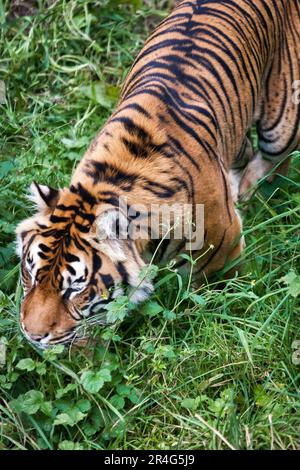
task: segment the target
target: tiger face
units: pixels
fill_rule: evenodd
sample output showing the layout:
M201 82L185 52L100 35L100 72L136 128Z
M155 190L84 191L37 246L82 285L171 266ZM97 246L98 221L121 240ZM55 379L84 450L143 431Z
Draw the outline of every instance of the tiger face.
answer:
M21 330L29 341L43 348L56 344L76 342L80 337L80 330L84 320L94 319L100 323L105 323L107 304L123 293L127 285L130 289L130 300L135 303L145 300L154 289L149 281L140 279L141 270L145 265L139 254L133 241L129 239L120 239L111 236L113 227L117 224L120 217L118 210L108 204L102 204L100 213L99 206L93 196L79 184L75 187L58 191L51 188L33 183L31 187L31 200L37 205L37 212L33 217L22 222L17 229L17 250L21 260L22 281L24 292L20 315Z

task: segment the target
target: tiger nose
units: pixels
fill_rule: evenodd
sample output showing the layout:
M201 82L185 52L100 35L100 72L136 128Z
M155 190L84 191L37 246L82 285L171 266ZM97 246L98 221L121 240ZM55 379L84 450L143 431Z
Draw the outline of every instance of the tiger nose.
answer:
M41 333L37 333L29 332L26 328L25 324L22 321L22 328L26 336L31 340L36 341L34 342L39 342L42 344L47 344L51 338L52 335L51 335L50 331L48 331Z

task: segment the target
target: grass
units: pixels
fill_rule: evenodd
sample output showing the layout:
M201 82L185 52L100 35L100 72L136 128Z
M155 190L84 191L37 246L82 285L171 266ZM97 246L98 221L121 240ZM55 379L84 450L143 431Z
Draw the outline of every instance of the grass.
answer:
M58 348L44 353L32 348L19 333L17 316L21 293L18 261L14 254L14 226L33 211L25 197L32 179L58 187L68 184L73 169L91 140L112 111L126 73L149 31L166 13L168 1L49 1L47 9L39 2L38 12L31 16L14 18L8 15L10 1L0 0L0 79L6 83L6 103L0 106L1 157L0 164L0 265L0 449L300 449L299 368L295 341L300 340L299 273L300 204L299 189L300 179L299 154L295 154L290 177L280 181L280 189L265 184L262 192L256 194L244 214L246 246L243 274L227 284L223 291L216 285L205 285L196 293L186 289L183 279L169 265L158 273L156 293L147 304L121 321L108 328L93 327L92 344L83 350Z

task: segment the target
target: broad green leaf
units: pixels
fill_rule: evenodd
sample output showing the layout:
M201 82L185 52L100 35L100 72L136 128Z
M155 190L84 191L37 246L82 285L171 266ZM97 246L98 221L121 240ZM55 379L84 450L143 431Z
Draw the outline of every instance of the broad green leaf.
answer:
M266 407L270 405L273 401L274 400L273 396L267 393L263 386L264 385L257 385L254 391L255 402L258 407Z
M80 443L72 442L73 441L63 440L65 441L60 442L58 446L60 450L66 450L64 451L72 450L70 451L77 450L83 450L84 448Z
M131 402L131 403L135 404L139 403L140 399L140 398L137 393L137 392L133 387L130 392L129 397L128 397Z
M87 412L91 409L91 405L89 401L85 399L80 399L75 405L71 406L69 402L63 400L59 403L56 404L63 412L57 415L54 422L54 425L62 425L73 426L77 423L82 420L87 416Z
M287 275L281 278L281 282L282 280L289 288L289 292L291 296L295 298L299 296L300 294L300 276L296 274L296 272L292 270L287 274Z
M175 318L176 320L176 314L173 312L169 310L164 310L163 312L163 316L166 320L173 321Z
M11 404L12 408L19 412L23 412L30 415L35 413L40 410L42 405L44 402L44 397L42 392L35 390L31 390L24 394L25 395L20 395L17 399L12 401Z
M88 145L89 144L89 140L87 137L75 138L68 138L64 137L61 141L67 149L80 149Z
M129 398L130 401L134 404L138 403L139 401L139 397L136 390L134 389L132 385L119 384L116 389L119 396Z
M151 264L152 265L147 265L142 268L139 274L139 278L141 281L145 279L149 280L153 280L157 275L159 270L158 266Z
M98 104L107 109L111 110L115 104L118 98L119 94L119 88L113 85L109 85L105 83L99 82L93 82L86 86L81 86L81 90L83 94L89 98L94 104Z
M40 409L45 415L50 416L53 408L52 403L51 401L49 401L41 403Z
M119 320L121 321L126 317L129 312L131 308L131 305L129 301L127 296L120 296L118 297L107 305L107 320L109 323L113 323Z
M24 395L23 400L23 411L28 414L35 414L41 407L44 401L44 397L42 392L35 390L31 390Z
M226 402L221 398L217 398L216 400L212 400L210 401L208 406L210 411L211 411L217 415L218 416L222 415L224 411Z
M39 361L36 365L36 373L37 371L38 375L43 376L45 375L47 371L46 366L44 363L40 362Z
M199 397L195 398L196 399L189 398L182 400L181 405L184 408L186 408L195 412L198 407L200 402Z
M28 358L20 360L16 366L16 368L20 369L21 370L31 371L35 369L35 363L31 358Z
M89 400L85 399L81 399L76 403L76 407L78 407L80 411L84 412L88 412L91 408L91 404Z
M48 349L47 349L43 352L45 360L46 359L51 361L57 359L57 356L63 353L65 349L64 345L60 344L58 345L56 345Z
M72 408L67 412L58 414L55 419L54 421L54 425L64 425L73 427L76 424L82 420L87 416L85 413L83 413L77 409Z
M107 369L103 369L99 371L98 372L88 371L83 372L81 376L81 382L83 386L86 391L92 394L99 392L99 391L103 386L105 382L109 382L111 379L111 374L109 370Z
M118 384L116 388L118 394L123 397L128 397L130 394L132 388L133 387L125 384Z
M142 312L149 316L150 318L158 314L163 311L163 308L158 302L154 301L148 301L142 308Z
M112 396L109 401L117 410L119 410L123 409L125 405L125 401L123 397L117 394L116 394Z

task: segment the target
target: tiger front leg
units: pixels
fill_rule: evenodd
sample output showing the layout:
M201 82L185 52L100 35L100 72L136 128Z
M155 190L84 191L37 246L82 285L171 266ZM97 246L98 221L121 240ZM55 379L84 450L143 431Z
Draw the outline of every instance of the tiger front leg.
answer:
M230 279L236 276L242 269L242 254L245 247L245 243L242 231L242 219L237 209L233 206L231 207L232 217L230 222L226 224L222 223L214 227L207 227L207 241L202 251L204 255L197 256L198 262L195 269L194 274L195 285L200 286L204 279L214 279L217 273L222 273L222 279Z

